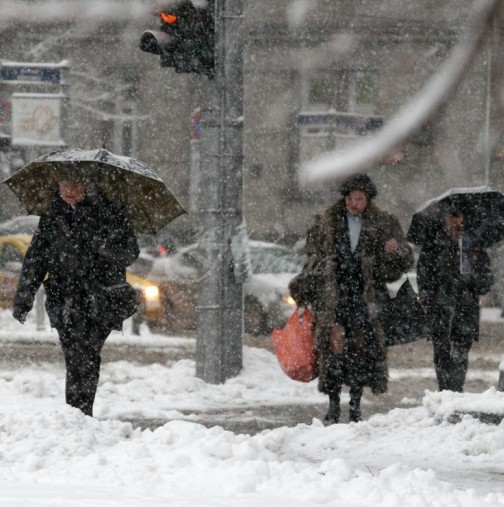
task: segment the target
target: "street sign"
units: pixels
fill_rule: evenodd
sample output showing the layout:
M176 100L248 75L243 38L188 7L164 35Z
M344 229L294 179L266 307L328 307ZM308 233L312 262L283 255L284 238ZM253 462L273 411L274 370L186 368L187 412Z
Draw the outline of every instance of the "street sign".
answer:
M297 119L298 128L307 129L333 130L337 129L344 130L360 135L365 135L383 127L384 123L383 117L374 115L367 115L352 113L346 113L333 111L327 112L299 112Z
M58 64L40 64L24 63L6 62L1 64L0 69L0 82L24 83L28 83L32 84L36 83L53 84L60 84L62 80L62 69L66 65Z

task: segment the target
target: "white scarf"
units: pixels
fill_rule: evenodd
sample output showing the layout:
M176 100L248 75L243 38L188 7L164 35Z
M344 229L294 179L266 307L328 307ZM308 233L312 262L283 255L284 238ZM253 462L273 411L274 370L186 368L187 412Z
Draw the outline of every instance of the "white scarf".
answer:
M361 232L362 228L362 217L359 215L353 215L347 212L347 218L350 240L351 252L354 253L357 247Z

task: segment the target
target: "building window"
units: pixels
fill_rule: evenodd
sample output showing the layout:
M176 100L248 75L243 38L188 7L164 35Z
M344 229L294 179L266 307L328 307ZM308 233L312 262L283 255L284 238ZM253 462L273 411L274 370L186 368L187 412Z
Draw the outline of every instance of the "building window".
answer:
M368 136L383 126L384 120L382 116L376 114L376 74L371 71L356 69L320 70L308 76L304 82L304 92L302 108L298 114L297 123L299 131L299 162L302 163L324 152L339 149L343 150L360 141L363 137Z
M375 80L373 74L370 72L357 71L353 73L353 78L349 82L348 100L349 106L348 112L355 112L365 114L371 114L375 113L376 95L377 93Z
M309 83L308 106L318 109L330 109L335 101L335 85L333 76L327 72L319 72L310 78Z
M337 70L322 70L308 76L307 91L304 108L315 110L333 110L341 112L375 114L376 92L375 76L372 71L345 69Z

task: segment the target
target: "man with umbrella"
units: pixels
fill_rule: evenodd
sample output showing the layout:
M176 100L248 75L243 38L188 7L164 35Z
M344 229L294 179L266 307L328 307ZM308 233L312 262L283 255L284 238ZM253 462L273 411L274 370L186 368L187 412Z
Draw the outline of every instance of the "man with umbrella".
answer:
M39 224L25 257L13 306L13 316L22 323L31 309L38 289L43 282L47 296L46 307L52 327L57 329L65 358L66 370L66 402L89 416L93 416L93 406L99 378L101 349L112 329L121 330L123 321L134 313L138 304L135 290L126 281L126 268L138 258L139 251L134 228L140 232L152 232L184 212L161 180L148 166L128 157L120 157L103 150L86 151L70 149L44 156L29 164L9 178L5 182L15 193L30 213L41 215Z
M468 358L472 343L479 338L479 296L485 294L489 291L494 280L490 267L489 257L478 237L476 223L481 230L483 219L476 220L477 210L477 192L468 191L444 196L440 199L431 201L429 205L415 215L407 235L408 240L422 244L417 267L418 284L421 301L425 308L431 326L435 369L439 390L463 391L468 365Z
M103 308L103 301L97 300L101 285L107 287L126 283L125 268L137 259L139 250L136 239L123 209L107 200L93 184L74 175L61 174L56 174L58 189L48 210L42 214L39 225L25 257L13 308L13 316L22 323L32 307L35 295L43 280L46 291L47 300L46 304L51 326L57 329L64 354L66 366L66 402L91 417L99 376L101 348L112 329L121 329L123 319L114 317L112 309Z

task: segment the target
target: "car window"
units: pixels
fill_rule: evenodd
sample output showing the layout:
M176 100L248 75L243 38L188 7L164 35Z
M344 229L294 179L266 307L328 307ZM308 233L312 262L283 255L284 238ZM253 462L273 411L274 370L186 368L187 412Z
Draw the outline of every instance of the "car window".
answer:
M187 268L189 268L197 274L198 278L202 278L208 274L212 268L212 257L206 249L199 247L195 247L182 252L180 255L182 256L182 264ZM216 255L221 255L218 251Z
M180 257L183 265L194 270L199 274L203 271L207 263L206 258L203 251L199 249L194 249L189 251L183 252Z
M184 280L190 282L203 279L212 270L211 257L204 248L195 245L180 250L175 254L166 258L155 260L150 275L159 281L165 279L183 282ZM250 246L250 257L252 273L257 274L273 274L288 273L297 274L302 270L302 256L288 248L275 245L269 246L262 244L258 246Z
M19 249L12 245L8 244L4 244L0 249L0 268L5 269L8 263L23 263L23 256Z

